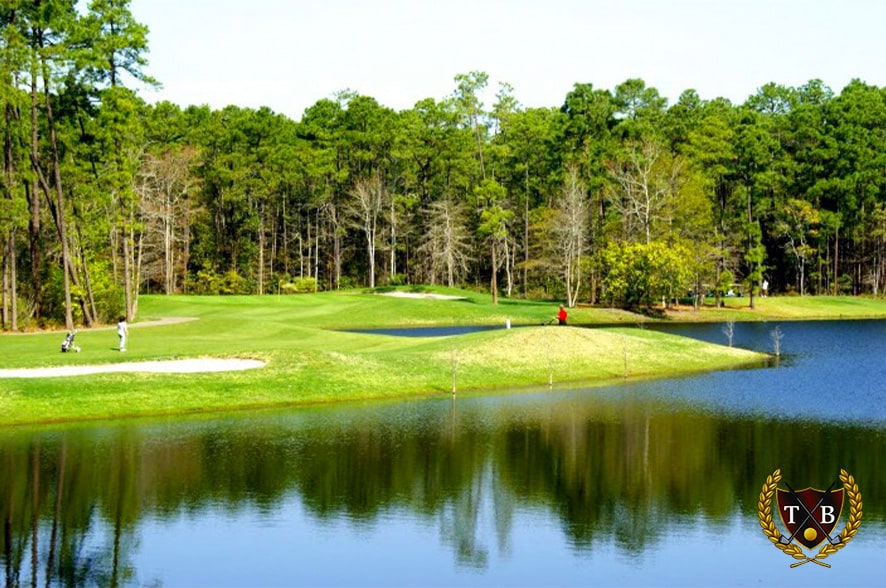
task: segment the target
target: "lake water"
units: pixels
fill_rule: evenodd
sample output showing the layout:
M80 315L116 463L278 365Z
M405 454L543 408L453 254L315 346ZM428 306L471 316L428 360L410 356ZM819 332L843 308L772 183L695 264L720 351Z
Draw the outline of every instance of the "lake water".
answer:
M770 351L777 326L782 356L778 366L584 390L507 394L476 398L447 398L230 414L223 416L0 430L0 560L5 586L711 586L722 585L883 586L886 549L886 321L735 324L734 345ZM809 563L791 569L794 560L774 547L760 529L757 503L766 477L778 468L794 489L829 487L842 468L854 475L863 496L863 517L859 533L842 549L825 560L831 569ZM722 325L668 326L672 331L725 344Z

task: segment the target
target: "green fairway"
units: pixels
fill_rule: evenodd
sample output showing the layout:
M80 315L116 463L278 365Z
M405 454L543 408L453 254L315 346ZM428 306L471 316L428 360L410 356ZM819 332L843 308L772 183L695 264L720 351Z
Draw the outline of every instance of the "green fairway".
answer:
M555 313L557 304L508 300L493 306L488 295L434 288L420 291L454 295L459 299L402 298L357 291L286 296L238 297L142 296L138 321L131 325L129 351L120 354L114 328L83 330L76 337L82 353L59 353L64 332L0 335L0 369L46 367L204 357L250 358L266 361L265 367L247 371L198 374L115 373L32 379L0 378L0 425L21 423L195 412L450 393L454 384L459 395L502 389L545 389L551 386L604 384L629 379L671 376L698 371L729 368L766 360L759 354L635 328L644 318L617 310L581 308L570 311L570 324L608 324L594 329L543 326ZM879 301L851 298L759 298L756 312L736 309L681 311L698 319L821 318L886 316L886 305ZM400 326L462 325L504 325L508 319L515 328L433 338L417 338L351 333L342 329ZM149 327L151 321L174 317L194 319Z

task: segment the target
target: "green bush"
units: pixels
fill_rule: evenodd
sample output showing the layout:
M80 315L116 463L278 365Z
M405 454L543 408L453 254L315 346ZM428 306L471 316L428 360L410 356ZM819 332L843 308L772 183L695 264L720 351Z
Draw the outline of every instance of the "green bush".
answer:
M218 294L230 295L241 294L247 294L251 293L249 288L247 279L238 274L236 270L231 269L224 274L220 282Z
M312 293L318 291L318 286L316 278L309 277L297 277L291 282L280 284L280 290L282 294L291 294Z
M213 267L209 265L204 265L194 276L190 276L188 280L190 286L189 291L199 294L214 294L218 293L220 280Z
M611 243L600 253L602 266L604 270L603 286L604 294L613 304L619 304L626 308L650 307L662 300L670 301L678 294L686 291L691 284L692 275L689 269L688 260L691 256L686 248L680 245L669 245L659 242L645 243Z
M114 280L112 267L107 261L93 263L90 267L90 278L98 321L104 323L115 322L119 316L124 315L125 297L123 287Z
M395 274L389 279L387 284L390 286L397 286L404 285L408 284L408 278L406 274L400 273Z
M237 271L232 269L219 275L213 266L207 264L197 272L196 276L189 279L189 290L199 294L222 295L252 294L252 285L247 278L240 275Z

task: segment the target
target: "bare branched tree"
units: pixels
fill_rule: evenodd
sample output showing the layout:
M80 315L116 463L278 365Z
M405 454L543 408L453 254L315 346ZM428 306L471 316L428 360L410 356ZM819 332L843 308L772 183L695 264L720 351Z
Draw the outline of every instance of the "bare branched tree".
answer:
M653 224L657 222L667 223L669 219L663 218L669 199L675 195L682 167L679 160L667 158L659 145L652 141L645 140L628 146L623 157L609 165L609 170L616 183L614 189L609 190L606 196L608 202L623 220L626 236L629 240L650 243L653 237L652 232Z
M567 292L568 307L574 307L578 298L582 280L581 263L588 245L589 205L585 188L580 179L579 172L576 168L570 168L567 173L558 203L558 210L555 228L558 249L561 256L562 270Z
M387 197L385 187L378 174L374 174L368 177L357 180L351 192L352 200L348 208L348 213L355 226L363 231L366 241L366 247L369 269L369 287L375 287L375 259L376 255L379 219L385 210Z
M468 269L470 242L470 236L465 220L464 210L455 202L448 200L439 200L431 204L428 213L424 241L420 246L420 251L425 254L429 269L430 283L437 283L437 278L445 276L447 286L454 287Z
M806 268L808 261L814 254L815 248L809 244L810 238L818 237L818 227L820 223L820 213L813 205L806 201L794 198L790 198L777 209L779 217L775 224L775 230L785 241L785 249L795 258L796 262L798 289L800 295L805 295Z
M191 169L196 153L191 149L181 149L159 154L145 154L135 187L141 207L141 214L145 220L146 245L147 251L162 251L162 257L158 254L146 260L147 273L162 283L166 295L179 291L178 285L184 282L190 247L190 223L191 205L189 197L194 190L195 180Z

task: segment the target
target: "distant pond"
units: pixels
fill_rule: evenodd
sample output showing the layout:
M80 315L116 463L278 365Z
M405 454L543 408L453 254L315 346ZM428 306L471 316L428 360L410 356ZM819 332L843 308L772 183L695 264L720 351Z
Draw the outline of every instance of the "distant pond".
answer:
M404 337L437 337L458 335L482 331L495 330L500 330L506 328L503 326L489 326L462 325L458 326L411 327L403 328L363 329L357 329L349 330L349 332Z
M706 586L735 585L882 586L886 534L886 321L736 323L733 345L770 351L776 326L783 358L777 367L719 372L692 377L592 389L354 404L197 417L0 430L0 565L5 586ZM862 525L853 540L826 560L831 569L809 563L800 566L770 543L758 523L758 500L765 478L777 468L794 488L826 488L843 468L855 476L864 498ZM723 325L676 325L667 330L726 344Z

